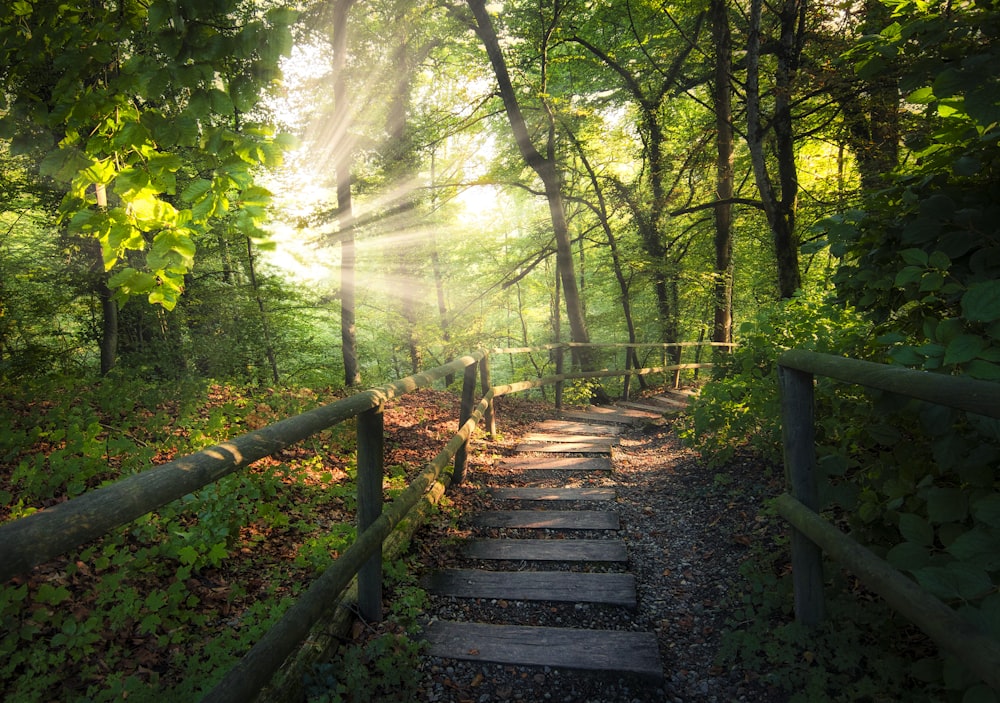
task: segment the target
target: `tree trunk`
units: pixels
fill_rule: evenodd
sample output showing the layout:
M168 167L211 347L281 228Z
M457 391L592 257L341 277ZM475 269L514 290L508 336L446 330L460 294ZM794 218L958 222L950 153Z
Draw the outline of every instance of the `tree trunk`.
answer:
M761 28L762 0L751 0L747 52L747 113L748 121L747 140L755 177L762 203L773 237L777 267L779 296L790 299L801 286L798 256L799 243L795 227L798 185L795 159L791 109L793 84L800 55L806 4L804 0L785 0L780 10L780 37L777 43L777 67L774 92L775 111L769 122L774 133L775 151L778 173L778 190L774 188L764 148L766 136L761 114L760 76Z
M337 207L341 253L341 335L345 385L357 386L362 383L358 364L356 339L355 238L351 186L353 163L353 148L348 139L348 126L350 118L349 99L345 78L346 64L348 12L356 0L335 0L333 16L333 39L334 69L333 73L334 119L337 131L341 136L335 164L336 177Z
M493 68L507 116L518 148L527 165L534 170L542 182L549 207L554 236L556 241L557 267L560 278L572 340L579 343L589 343L589 337L575 275L571 244L561 189L561 180L554 151L554 131L550 124L546 156L542 155L533 144L510 78L494 27L485 7L485 0L466 0L476 20L476 31L483 43ZM583 370L593 370L595 362L592 355L585 350L576 356Z
M248 265L248 273L253 293L259 312L265 355L268 362L272 380L276 386L279 382L279 373L266 307L258 285L255 267L255 257L251 240L248 236L246 240Z
M713 95L716 121L717 169L716 205L714 209L715 229L715 265L713 342L732 342L733 267L732 207L730 201L734 193L734 154L730 79L732 63L731 35L726 0L710 0L710 10L715 56Z

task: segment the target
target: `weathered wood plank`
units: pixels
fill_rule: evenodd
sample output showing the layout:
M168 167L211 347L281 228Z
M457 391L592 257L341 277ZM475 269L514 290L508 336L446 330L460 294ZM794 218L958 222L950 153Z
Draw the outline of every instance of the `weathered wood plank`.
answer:
M618 514L612 511L569 510L564 511L532 510L513 510L509 511L485 511L473 516L470 521L477 527L495 527L537 529L601 529L618 530L620 525Z
M602 423L622 425L632 425L639 424L637 418L623 415L603 413L593 413L586 411L563 410L559 413L561 418L584 421L590 423Z
M613 444L608 441L601 442L585 441L565 441L548 443L538 442L522 442L515 447L515 451L529 453L551 453L574 454L578 453L599 454L610 454Z
M627 552L625 544L620 540L562 539L478 539L467 542L463 547L463 554L468 558L484 560L571 561L614 562L627 562Z
M581 471L585 472L600 471L611 471L611 461L606 457L518 457L503 461L501 465L504 469L515 471L552 470Z
M662 414L659 409L654 409L650 411L624 407L624 404L617 404L613 406L589 406L587 412L603 416L610 415L619 415L634 418L638 420L656 419L660 418Z
M663 416L663 408L650 404L627 401L618 401L615 406L615 407L633 410L638 410L645 413L649 413L658 417Z
M657 406L661 409L679 411L687 408L688 404L687 398L662 396L652 396L644 399L645 400Z
M425 588L434 594L464 598L492 598L509 600L596 603L617 605L632 608L636 606L635 580L633 574L621 573L584 573L560 571L517 571L513 572L470 569L444 569L430 573L424 580Z
M541 442L545 443L562 442L584 442L613 445L617 445L619 441L618 437L605 434L601 434L577 432L533 432L525 435L522 439L523 442Z
M661 680L663 675L656 635L652 633L533 627L435 621L424 632L430 655L445 658L489 662L503 664L544 666L592 671L629 673L654 680Z
M490 488L489 493L494 499L505 500L565 501L583 500L588 501L609 501L614 499L616 494L613 488L582 487L564 488L542 488L516 487L514 488Z
M557 420L547 420L535 425L539 431L546 432L578 433L614 436L620 434L621 428L615 425L604 424L600 423L580 422Z

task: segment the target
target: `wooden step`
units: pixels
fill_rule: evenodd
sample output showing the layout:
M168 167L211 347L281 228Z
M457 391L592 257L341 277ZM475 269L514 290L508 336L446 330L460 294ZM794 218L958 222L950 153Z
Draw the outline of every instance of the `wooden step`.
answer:
M616 495L614 488L583 487L563 488L542 488L519 487L515 488L490 488L489 493L492 498L500 500L560 501L613 501Z
M612 446L618 441L562 441L546 443L542 442L522 442L516 446L515 451L529 453L552 453L575 454L579 453L596 454L610 454Z
M559 571L494 571L471 569L445 569L432 572L424 579L424 587L429 591L439 595L463 598L477 598L532 601L612 604L632 608L636 606L635 580L633 574L619 573L586 573Z
M587 411L570 411L564 410L559 413L562 418L582 421L590 423L601 423L623 425L637 425L641 420L635 417L610 413L591 413Z
M543 666L593 671L627 673L657 681L663 678L657 639L654 633L592 630L543 627L530 627L444 621L435 621L426 628L424 635L429 644L429 654L437 657L515 665Z
M623 415L641 421L645 420L658 419L662 416L662 412L656 408L649 410L639 409L628 407L624 404L618 404L611 406L589 406L587 412L603 416L606 415Z
M678 397L658 396L651 396L651 397L643 399L662 408L669 410L684 410L689 404L686 399L682 399Z
M568 561L627 562L627 552L625 544L620 540L566 539L476 539L466 543L463 548L463 555L469 558L483 560Z
M663 415L664 409L655 405L628 401L618 401L615 406L618 407L641 411L658 417Z
M541 442L545 443L558 442L589 442L612 445L616 445L620 442L616 436L601 434L595 434L580 432L566 433L556 432L533 432L526 435L522 438L522 442Z
M514 471L554 470L581 471L589 472L596 471L610 471L612 467L609 458L605 457L525 457L521 456L504 460L501 465L504 469Z
M557 432L570 434L574 433L589 434L595 434L605 436L615 436L619 434L621 430L619 426L598 423L578 422L558 420L547 420L535 425L539 431L555 433Z
M615 530L619 529L619 517L616 512L606 511L571 510L567 511L529 510L513 510L509 511L485 511L472 516L471 524L478 527L524 528L529 529L568 529Z

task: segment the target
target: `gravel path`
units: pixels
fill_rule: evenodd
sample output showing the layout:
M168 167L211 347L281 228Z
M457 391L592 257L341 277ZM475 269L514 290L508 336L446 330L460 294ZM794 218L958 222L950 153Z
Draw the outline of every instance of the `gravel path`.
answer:
M665 675L661 685L636 679L545 668L520 667L424 658L423 702L550 701L603 703L773 701L784 700L761 685L754 674L716 660L724 630L732 626L727 615L745 587L738 567L750 554L749 545L770 529L758 515L763 501L779 489L760 467L739 459L721 471L709 469L692 453L682 447L669 426L648 426L623 431L620 447L613 451L613 472L582 477L565 474L532 475L531 485L602 485L615 487L622 528L618 535L627 542L629 561L625 566L599 565L601 571L626 570L636 576L639 605L635 611L596 605L508 602L481 602L432 596L428 615L442 619L494 622L500 612L503 622L656 632ZM462 517L477 511L511 506L492 502L481 489L488 485L510 485L512 478L499 472L500 459L511 454L514 440L475 444L465 484L451 490L455 511L419 533L422 553L436 555L426 567L466 566L458 552L460 540L473 534ZM504 564L480 565L476 568L501 568Z

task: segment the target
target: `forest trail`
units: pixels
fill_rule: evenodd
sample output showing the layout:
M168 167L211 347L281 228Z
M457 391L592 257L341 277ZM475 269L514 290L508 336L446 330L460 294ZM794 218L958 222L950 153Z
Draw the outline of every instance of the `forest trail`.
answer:
M427 573L423 583L441 606L432 611L424 633L431 657L539 668L559 668L630 676L656 684L663 680L663 668L656 633L625 629L630 618L616 615L615 609L634 610L637 606L635 577L629 572L627 544L621 538L612 457L622 427L663 421L664 414L682 411L688 398L679 393L640 403L626 403L558 413L558 418L540 422L515 446L513 455L500 462L501 478L484 487L481 509L466 518L470 535L460 547L461 563ZM579 626L579 614L599 608L608 627L594 629ZM457 603L475 603L475 609L454 607ZM556 626L538 624L555 620ZM545 610L545 618L532 614Z

